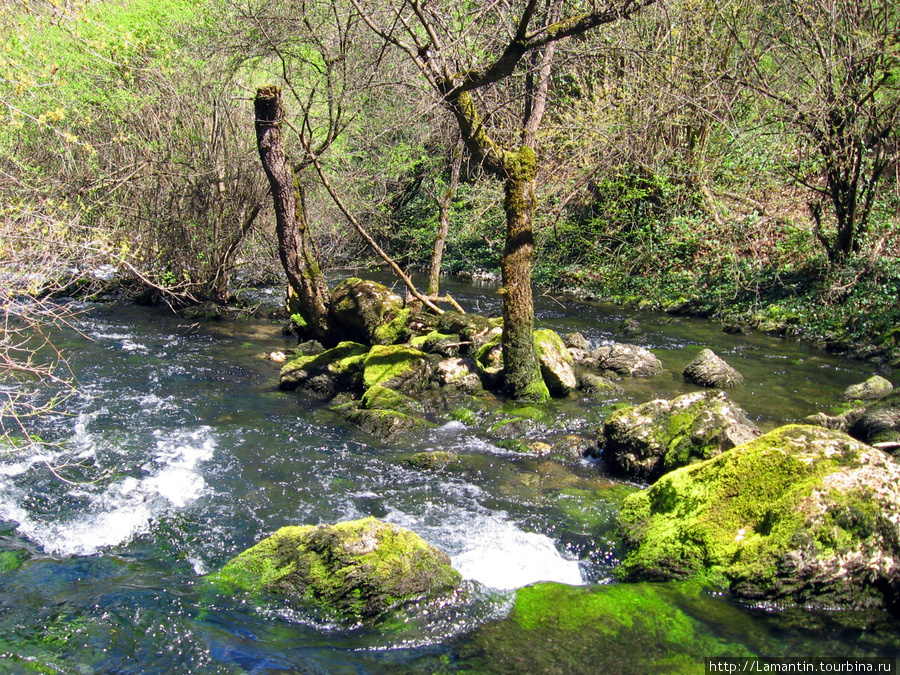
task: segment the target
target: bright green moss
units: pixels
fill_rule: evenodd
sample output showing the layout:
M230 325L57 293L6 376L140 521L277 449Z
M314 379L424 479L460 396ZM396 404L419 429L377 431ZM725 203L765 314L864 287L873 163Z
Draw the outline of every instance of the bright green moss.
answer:
M392 411L407 414L421 414L424 412L422 403L391 389L378 385L376 385L366 390L362 398L363 407L367 409L378 409Z
M509 618L480 627L471 638L471 655L465 653L459 663L463 672L542 673L576 673L599 672L613 672L626 675L651 672L668 673L703 673L705 658L713 656L751 656L755 653L746 643L760 643L760 630L749 624L740 611L708 595L699 583L662 584L638 584L573 587L554 583L540 583L517 591L514 606Z
M432 591L446 591L458 585L461 576L450 566L448 556L429 545L411 531L370 518L327 526L299 526L285 527L239 555L210 577L213 584L226 590L237 589L253 592L267 591L312 604L330 613L355 620L374 618L400 603L420 597Z
M408 326L408 321L411 310L408 307L399 311L393 319L388 322L376 327L373 332L372 340L373 344L384 345L394 345L405 341L409 338L410 334Z
M793 598L792 581L782 579L785 563L828 567L843 555L866 555L876 562L885 555L892 556L892 535L879 529L892 529L883 503L874 503L874 488L828 489L828 479L847 486L879 478L891 486L897 470L885 456L839 432L791 424L712 459L671 472L647 490L628 497L619 515L619 527L631 547L618 572L622 578L685 578L699 575L750 593ZM822 593L849 594L852 581L835 562L835 575L822 577L818 582ZM858 479L847 473L863 466L883 466L884 473L865 473ZM798 552L809 562L799 563Z
M412 377L417 369L421 368L426 359L426 355L422 352L403 345L393 345L389 346L375 345L369 352L365 360L364 373L364 385L366 389L376 385L390 386L394 380L401 380Z
M282 380L294 373L301 370L308 371L325 369L333 364L337 364L348 359L357 358L366 354L369 348L359 343L344 341L333 348L316 355L303 355L288 361L281 369L280 373Z

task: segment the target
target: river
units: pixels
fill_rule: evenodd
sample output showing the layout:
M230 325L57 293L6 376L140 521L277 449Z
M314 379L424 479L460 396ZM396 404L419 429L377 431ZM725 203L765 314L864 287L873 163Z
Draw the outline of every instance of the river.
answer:
M294 345L275 322L249 320L194 324L157 308L82 304L71 328L56 330L53 341L67 356L78 383L77 393L60 404L65 414L32 423L44 444L0 455L0 672L85 673L263 673L613 672L623 656L586 651L564 666L556 659L534 660L523 670L497 655L520 647L484 637L508 615L516 589L545 580L595 590L611 584L618 553L612 530L617 485L595 461L567 464L508 451L459 421L386 443L376 442L316 401L277 389L278 366L259 356ZM456 601L407 611L401 626L335 626L289 604L215 593L202 577L282 525L326 523L371 515L410 528L446 553L468 582ZM642 333L625 339L619 325L634 312L540 296L537 303L539 324L564 333L579 330L594 344L613 339L651 347L667 368L666 375L622 382L625 394L602 402L574 398L550 405L550 412L583 431L599 424L613 403L634 403L695 390L681 380L680 371L704 347L711 347L745 375L746 384L729 392L764 430L839 404L843 389L877 372L872 364L829 355L809 345L759 334L730 335L706 321L640 314ZM887 615L744 606L718 594L700 593L680 602L677 589L665 588L667 600L688 610L695 635L725 637L741 654L897 656L900 652L900 624ZM412 453L432 448L453 449L469 458L465 469L438 473L420 471L402 461ZM495 289L450 283L449 290L467 309L499 314ZM680 672L703 672L703 662L694 655Z

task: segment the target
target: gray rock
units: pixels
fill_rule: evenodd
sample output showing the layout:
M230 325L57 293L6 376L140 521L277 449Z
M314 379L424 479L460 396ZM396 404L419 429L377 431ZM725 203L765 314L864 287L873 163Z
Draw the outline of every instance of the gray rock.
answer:
M481 380L476 371L475 364L471 359L456 357L441 361L435 366L438 380L442 386L454 386L463 391L470 393L477 393L483 389Z
M651 481L667 472L697 460L708 459L757 437L761 433L740 409L722 392L692 392L671 400L659 399L638 406L621 409L613 413L603 427L604 448L603 457L610 469L616 473L635 479Z
M553 396L564 396L579 386L574 369L573 359L560 336L551 330L542 329L534 332L534 338L541 366L541 371L544 381Z
M871 444L891 444L891 447L900 442L900 391L895 391L883 399L868 406L863 414L850 426L848 433L855 438Z
M620 375L635 377L648 377L662 373L664 368L660 360L651 352L647 349L639 346L622 343L615 343L604 345L586 354L581 362L585 365L604 371Z
M683 371L684 380L704 387L717 388L732 387L744 382L743 376L735 369L728 364L710 349L704 349Z
M590 351L590 345L586 338L581 333L575 332L563 336L563 340L567 348L572 348L581 350L585 352Z
M855 400L868 401L880 400L893 392L893 385L888 380L881 376L875 375L864 382L848 387L844 393L844 399L851 401Z

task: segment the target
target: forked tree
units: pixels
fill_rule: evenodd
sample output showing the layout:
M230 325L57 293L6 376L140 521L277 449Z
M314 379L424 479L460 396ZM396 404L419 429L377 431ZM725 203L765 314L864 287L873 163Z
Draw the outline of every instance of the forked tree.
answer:
M450 0L394 0L390 2L371 0L349 0L372 31L387 44L397 48L413 62L441 102L454 116L469 154L490 175L503 183L506 224L505 247L501 262L502 277L504 378L508 395L518 399L542 400L550 396L541 376L533 335L534 313L531 274L534 251L533 219L536 205L535 186L538 164L536 153L538 131L548 103L555 48L563 40L631 16L655 0L623 0L572 2L561 0L513 0L509 2L474 1L461 3Z

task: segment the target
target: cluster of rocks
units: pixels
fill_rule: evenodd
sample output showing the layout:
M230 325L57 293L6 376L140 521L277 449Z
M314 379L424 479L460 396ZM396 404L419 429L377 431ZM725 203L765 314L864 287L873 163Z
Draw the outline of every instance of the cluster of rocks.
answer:
M723 390L741 384L742 376L710 350L704 350L684 369L683 378L706 389L616 410L606 420L596 439L569 433L553 442L522 441L547 413L535 406L523 406L491 424L492 438L516 441L522 449L577 458L587 453L599 456L612 474L653 485L626 498L617 523L626 548L618 576L626 580L702 579L717 582L744 599L827 607L897 607L900 600L900 469L886 450L900 449L900 397L886 380L875 378L847 392L848 408L839 416L816 415L805 425L790 425L764 435ZM411 312L398 297L376 284L351 278L336 290L333 305L350 339L327 350L315 343L303 343L281 370L281 388L299 389L326 401L362 428L383 439L431 424L443 415L468 421L502 383L501 320L447 311L439 317ZM233 560L216 577L216 582L254 590L275 591L338 610L355 620L369 619L410 598L454 588L458 581L443 555L419 543L384 544L401 536L395 527L369 520L326 528L287 528ZM545 383L555 397L578 390L587 395L614 397L621 391L614 378L654 376L664 371L657 357L644 348L626 344L590 345L579 333L562 337L546 329L534 333ZM408 458L412 465L429 471L454 466L458 460L451 452L431 451ZM412 552L412 560L379 562L372 558L379 550ZM376 568L392 581L386 587L374 581Z
M348 339L327 350L315 340L300 344L281 369L280 386L286 390L301 389L317 399L330 402L332 408L369 433L385 441L413 429L426 427L446 415L464 416L466 411L483 409L494 398L490 392L503 388L502 319L449 311L439 316L411 311L400 297L378 283L351 278L336 287L331 300L332 319ZM648 350L634 345L614 344L593 348L579 333L561 338L554 330L535 330L534 339L544 382L552 396L563 397L577 390L594 397L615 396L622 391L610 378L651 376L664 371L660 360ZM527 414L503 421L527 425L531 416Z
M738 597L755 602L764 601L813 607L896 608L900 600L900 465L887 451L900 449L900 398L885 379L876 377L847 391L849 410L839 416L815 415L804 425L789 425L763 435L721 391L688 394L670 401L660 400L615 412L604 425L604 458L612 470L635 479L657 482L627 498L617 522L627 550L617 574L624 580L664 580L697 578L720 583Z

